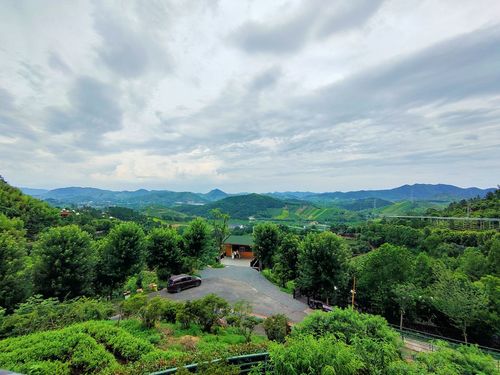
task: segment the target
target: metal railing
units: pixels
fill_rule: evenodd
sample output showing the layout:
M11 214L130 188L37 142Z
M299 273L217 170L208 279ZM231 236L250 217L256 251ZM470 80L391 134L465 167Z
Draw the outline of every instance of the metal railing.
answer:
M463 341L429 333L407 328L400 329L399 326L393 324L389 324L393 329L400 333L403 339L405 338L414 339L418 341L424 342L427 344L430 351L435 351L438 347L432 342L439 340L449 343L451 347L456 347L460 345L469 345L472 343L467 343ZM488 354L498 361L500 360L500 350L495 348L474 344L473 344L485 353Z
M225 362L230 365L238 366L240 370L239 374L248 374L252 369L252 368L261 364L268 365L269 355L268 351L263 353L260 353L244 355L230 357L225 359L215 359L209 363ZM179 367L172 368L163 370L152 373L149 375L165 375L174 374L179 370ZM193 364L190 364L182 367L193 373L197 372L199 366L198 362Z

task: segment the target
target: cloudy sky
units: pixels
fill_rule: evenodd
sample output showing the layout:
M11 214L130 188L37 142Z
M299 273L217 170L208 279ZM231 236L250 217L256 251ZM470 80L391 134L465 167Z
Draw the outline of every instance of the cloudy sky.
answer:
M285 1L281 0L173 1L36 1L4 0L0 2L0 174L13 185L35 187L90 186L122 190L139 188L204 191L217 187L230 192L299 190L326 191L393 187L407 183L448 183L463 186L493 187L500 182L500 0L416 0Z

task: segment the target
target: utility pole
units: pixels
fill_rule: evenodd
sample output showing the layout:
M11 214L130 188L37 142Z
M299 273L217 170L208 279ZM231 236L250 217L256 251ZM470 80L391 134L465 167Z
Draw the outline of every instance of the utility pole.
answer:
M354 308L355 297L356 291L356 279L354 275L353 283L353 287L351 291L352 297L351 304L353 310Z

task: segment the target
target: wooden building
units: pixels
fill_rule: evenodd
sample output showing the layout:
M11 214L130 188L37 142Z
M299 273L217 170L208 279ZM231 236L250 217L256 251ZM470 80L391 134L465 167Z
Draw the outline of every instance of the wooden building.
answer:
M232 235L226 240L224 244L225 256L230 257L236 252L238 252L241 258L250 259L255 258L252 250L253 244L253 237L250 233L249 235Z

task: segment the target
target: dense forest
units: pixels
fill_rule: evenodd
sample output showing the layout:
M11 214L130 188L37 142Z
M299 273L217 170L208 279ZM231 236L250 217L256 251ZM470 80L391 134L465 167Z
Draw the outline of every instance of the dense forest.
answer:
M354 225L339 224L324 232L296 229L270 223L260 223L253 226L254 250L266 277L286 290L295 290L337 307L330 313L316 312L291 329L285 316L271 316L264 320L254 317L249 304L243 301L232 305L215 295L183 303L153 296L172 274L185 273L195 274L203 267L220 267L218 256L224 239L230 234L227 215L218 210L208 211L206 219L196 218L177 228L127 208L114 207L98 209L89 207L63 211L22 193L2 179L0 187L0 368L35 374L74 374L87 373L142 374L165 368L242 354L269 352L270 368L260 370L276 374L480 374L496 373L495 362L473 345L456 348L440 343L436 352L415 355L407 361L398 335L386 321L493 347L500 344L500 233L496 230L460 230L431 223L396 220L373 220ZM474 207L476 214L497 217L500 194L496 191L483 198L466 201L465 207ZM235 374L238 369L222 361L203 365L199 373ZM450 215L464 205L458 202L435 215ZM267 338L254 332L259 323L264 327ZM352 307L352 292L355 287L355 299Z

